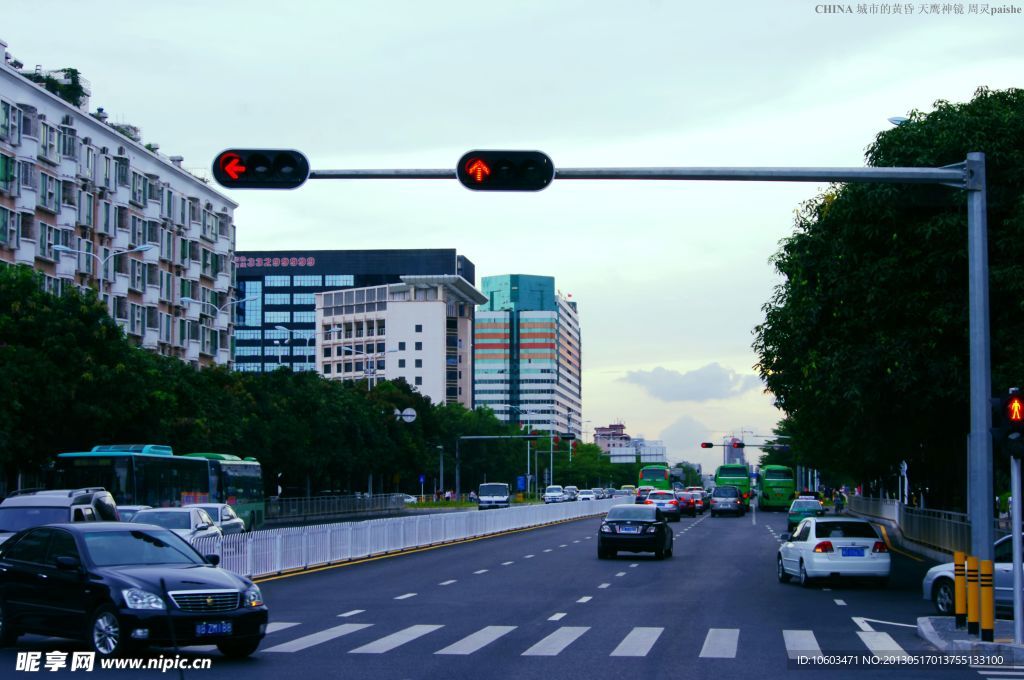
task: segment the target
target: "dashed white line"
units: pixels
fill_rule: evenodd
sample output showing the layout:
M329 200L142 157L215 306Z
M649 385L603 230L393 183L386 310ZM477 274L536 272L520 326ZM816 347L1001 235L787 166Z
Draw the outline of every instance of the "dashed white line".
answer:
M485 573L489 570L485 569L481 569L479 570L472 572L477 575Z
M545 549L543 552L547 553L552 552L552 549Z
M562 544L558 547L561 548L569 547L566 545L568 544Z
M402 595L401 595L394 598L396 600L402 600L407 599L413 597L417 595L417 593L407 593Z
M574 540L573 543L575 544L580 543L580 540Z
M619 572L614 575L617 577L621 577L625 575L627 573L625 572Z
M452 579L441 582L437 585L443 586L446 586L457 582L457 580L453 579Z
M549 621L558 621L565 617L567 613L557 613L548 618Z
M635 568L639 566L639 564L638 563L634 563L629 565L630 568Z
M529 559L535 557L535 555L531 554L529 554L524 556L524 559Z
M834 599L835 604L838 606L846 606L846 604L844 600L840 599Z
M592 598L592 596L583 596L577 600L577 603L584 603L589 602Z
M296 652L369 627L373 624L344 624L309 635L263 650L265 652Z
M345 618L360 614L365 612L365 610L360 609L356 609L338 615L338 617L342 617Z
M610 585L610 583L603 583L598 586L599 589L607 589Z
M502 566L506 566L510 565L514 563L514 561L507 561L502 563Z

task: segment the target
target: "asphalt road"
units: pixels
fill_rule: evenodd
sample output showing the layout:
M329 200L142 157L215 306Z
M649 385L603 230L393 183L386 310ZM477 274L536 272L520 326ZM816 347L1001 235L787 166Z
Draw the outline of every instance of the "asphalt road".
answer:
M613 560L596 559L597 518L583 520L261 582L271 613L271 631L254 657L240 661L227 660L212 649L190 648L181 652L188 660L210 658L212 669L185 671L186 678L370 678L407 679L556 678L560 680L611 678L781 678L795 672L809 678L987 678L971 667L801 666L792 658L820 650L826 657L869 656L873 649L908 655L935 654L935 650L916 636L915 619L932 611L919 595L921 577L929 565L894 553L892 582L887 589L853 583L823 583L808 589L776 581L777 534L785 531L785 515L754 512L742 518L685 518L675 525L675 556L659 562L649 555L623 555ZM84 649L67 641L27 637L14 649L0 650L0 676L15 677L15 652ZM89 677L158 677L159 671L94 671ZM153 650L147 657L174 657L174 650Z

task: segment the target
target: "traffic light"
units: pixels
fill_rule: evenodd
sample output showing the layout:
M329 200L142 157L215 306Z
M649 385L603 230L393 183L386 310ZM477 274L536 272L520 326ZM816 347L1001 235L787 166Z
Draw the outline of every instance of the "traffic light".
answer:
M573 433L566 433L564 434L560 434L561 439L568 441L573 441L576 439L576 435Z
M300 151L281 149L229 149L218 154L213 164L213 174L216 181L225 188L236 189L295 189L307 180L310 173L309 161Z
M1007 445L1007 453L1016 458L1024 457L1024 400L1018 388L1010 388L1009 393L1003 403L1003 419L1004 429Z
M476 150L467 153L459 160L456 170L458 180L467 188L479 191L538 191L547 187L554 178L555 168L550 158L544 153L537 151Z
M731 443L732 448L736 448L740 449L745 448L745 442L735 441Z
M701 448L711 448L715 445L714 444L710 442L702 442L701 444Z

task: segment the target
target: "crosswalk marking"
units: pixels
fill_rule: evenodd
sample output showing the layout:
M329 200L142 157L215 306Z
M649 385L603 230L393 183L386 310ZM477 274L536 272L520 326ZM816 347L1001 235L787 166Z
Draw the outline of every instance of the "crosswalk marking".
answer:
M339 618L345 618L360 614L365 612L365 610L359 609L355 609L338 615Z
M783 634L789 660L790 659L795 659L799 656L821 656L822 653L813 632L809 630L783 630Z
M880 632L875 632L857 631L857 634L872 653L877 656L897 656L904 657L908 656L906 652L888 633Z
M402 595L401 595L394 598L396 600L402 600L407 599L413 597L417 595L417 593L407 593Z
M352 650L348 653L381 654L392 650L400 646L439 629L444 625L414 625Z
M266 634L270 634L284 630L301 624L297 622L271 622L267 624Z
M436 654L453 655L466 655L471 654L476 651L514 630L517 626L488 626L434 653Z
M589 627L561 627L544 638L522 653L523 656L553 656L557 655L590 629Z
M291 641L263 650L267 652L296 652L369 627L373 624L343 624L316 633L301 637Z
M630 632L611 653L610 656L643 657L647 655L665 629L660 627L634 627Z
M702 658L735 658L736 656L739 634L739 629L726 629L710 628L708 632L703 646L699 656Z

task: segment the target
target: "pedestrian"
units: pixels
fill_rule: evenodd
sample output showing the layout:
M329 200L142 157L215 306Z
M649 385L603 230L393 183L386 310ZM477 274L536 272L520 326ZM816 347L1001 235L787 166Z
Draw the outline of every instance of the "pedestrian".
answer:
M845 498L843 493L840 489L837 494L835 505L836 514L841 514L843 511L845 503Z
M451 501L452 497L452 493L450 490L446 490L445 493L445 501Z

